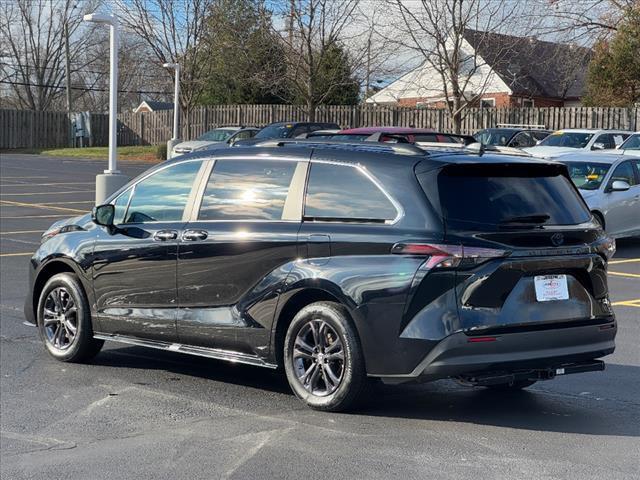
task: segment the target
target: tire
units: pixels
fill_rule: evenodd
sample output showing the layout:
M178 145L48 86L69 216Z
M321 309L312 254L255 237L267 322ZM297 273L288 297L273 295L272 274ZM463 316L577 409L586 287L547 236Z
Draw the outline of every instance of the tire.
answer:
M332 302L318 302L306 306L297 313L288 328L284 344L284 363L287 379L295 395L313 409L325 411L344 411L355 407L366 391L369 384L366 373L363 355L358 336L347 311L343 306Z
M506 383L486 386L491 390L507 392L512 391L518 391L526 388L536 383L536 380L519 380L512 383Z
M61 273L53 276L46 282L39 299L37 313L38 330L48 353L58 360L65 362L86 362L98 354L104 342L93 338L90 310L85 293L76 275L69 273Z

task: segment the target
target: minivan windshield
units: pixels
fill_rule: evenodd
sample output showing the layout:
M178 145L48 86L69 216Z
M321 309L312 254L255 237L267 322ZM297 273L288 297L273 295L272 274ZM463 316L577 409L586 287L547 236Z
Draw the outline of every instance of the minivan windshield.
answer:
M548 136L537 145L542 146L562 147L573 148L585 148L590 140L594 135L591 133L569 132L557 131Z
M505 166L493 165L480 168L469 166L445 169L438 175L437 186L441 213L448 230L461 230L492 231L503 228L531 227L541 225L573 225L586 222L590 219L589 211L570 180L557 168L534 168L530 165L517 166L511 165ZM429 182L426 178L420 178L427 174L419 174L418 178L424 189Z
M567 167L571 178L574 183L579 189L586 190L597 190L601 185L605 177L611 166L610 164L587 162L566 162Z

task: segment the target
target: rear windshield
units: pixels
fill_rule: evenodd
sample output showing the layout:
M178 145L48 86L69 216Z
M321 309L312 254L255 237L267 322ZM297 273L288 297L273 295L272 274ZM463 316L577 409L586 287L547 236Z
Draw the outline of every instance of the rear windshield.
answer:
M503 167L481 165L482 169L471 167L445 169L438 175L437 186L441 213L448 230L463 230L490 231L503 228L530 227L540 225L572 225L589 221L590 213L570 180L556 168L546 169L527 167ZM425 173L417 176L424 189L430 184Z

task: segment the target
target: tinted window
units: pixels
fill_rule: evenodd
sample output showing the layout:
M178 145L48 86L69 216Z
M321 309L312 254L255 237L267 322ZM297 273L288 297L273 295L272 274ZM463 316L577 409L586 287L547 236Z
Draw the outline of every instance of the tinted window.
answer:
M620 180L626 182L631 186L636 184L635 176L631 162L627 161L622 163L615 169L609 182L609 186L615 181Z
M393 220L397 215L396 209L386 196L360 169L348 166L317 163L312 163L310 171L305 201L305 218L314 219L355 221L359 220L368 221L376 221Z
M526 132L521 132L514 137L511 141L509 145L512 147L520 147L518 148L529 147L535 145L535 140Z
M115 208L113 224L114 223L115 225L123 223L127 207L133 188L131 188L119 195L116 200L112 202Z
M470 230L494 230L503 226L508 227L521 224L529 224L534 225L538 223L561 225L582 223L589 220L590 216L589 212L569 179L559 173L557 169L538 169L527 166L515 171L517 167L510 167L506 173L504 168L483 168L459 168L448 173L441 173L438 178L438 187L442 214L449 229Z
M514 133L514 130L504 129L487 129L478 132L474 135L475 139L479 142L486 145L499 146L506 146L509 141L512 137Z
M593 136L593 134L589 133L569 132L557 131L546 137L539 145L542 146L564 147L573 148L585 148Z
M180 221L191 191L192 185L202 163L200 160L182 163L166 168L155 173L140 182L135 186L126 216L126 223L140 223L152 221Z
M205 133L196 139L200 141L222 142L227 140L234 132L234 130L228 129L215 129Z
M613 135L609 134L603 134L599 136L595 139L594 146L595 148L595 143L600 143L603 145L604 149L611 149L615 148L615 145L613 139ZM592 149L596 149L594 148L592 147Z
M297 163L286 161L242 161L220 160L215 163L214 168L205 190L199 214L199 219L204 220L280 220L282 215L289 188Z
M640 150L640 134L635 134L628 138L620 147L621 149Z
M598 190L610 168L609 164L596 163L592 162L567 162L567 166L572 180L577 187L584 190Z
M256 134L255 138L261 139L280 138L287 138L293 126L292 124L279 124L275 125L272 125L265 127Z
M416 143L421 142L437 142L439 141L438 136L434 133L425 133L423 134L414 134L414 140Z

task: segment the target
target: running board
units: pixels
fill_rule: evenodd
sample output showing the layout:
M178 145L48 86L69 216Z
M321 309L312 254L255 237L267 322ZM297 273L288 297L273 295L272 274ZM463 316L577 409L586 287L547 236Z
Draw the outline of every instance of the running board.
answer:
M197 346L188 345L151 340L112 334L95 333L93 338L101 340L112 341L130 345L139 346L168 351L177 352L198 356L231 362L276 369L277 365L269 363L256 356L226 350Z

